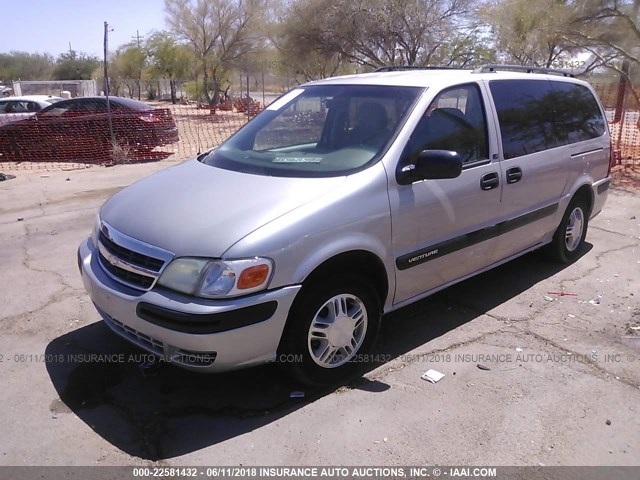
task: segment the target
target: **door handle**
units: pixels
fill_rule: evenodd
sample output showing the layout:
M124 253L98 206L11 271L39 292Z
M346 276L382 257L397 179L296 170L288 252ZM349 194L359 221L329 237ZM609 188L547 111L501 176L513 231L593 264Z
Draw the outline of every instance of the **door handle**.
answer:
M507 179L507 183L510 184L518 182L522 177L522 170L518 167L509 168L506 172Z
M481 189L487 191L485 190L489 190L499 187L499 177L497 172L493 172L485 174L481 178Z

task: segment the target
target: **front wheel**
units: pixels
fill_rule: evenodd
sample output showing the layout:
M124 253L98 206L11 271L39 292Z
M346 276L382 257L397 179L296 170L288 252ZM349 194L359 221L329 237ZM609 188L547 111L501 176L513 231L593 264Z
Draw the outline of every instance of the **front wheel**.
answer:
M303 288L295 302L290 313L280 350L280 358L294 359L282 364L296 379L308 385L328 385L343 382L354 376L358 371L359 364L366 363L366 353L370 351L378 335L382 311L377 293L369 281L359 276L347 276L340 278L327 278L322 282L316 282Z
M573 199L570 203L561 222L556 231L552 241L548 248L548 252L551 259L563 263L569 263L577 259L584 244L588 226L589 213L587 202L581 197Z

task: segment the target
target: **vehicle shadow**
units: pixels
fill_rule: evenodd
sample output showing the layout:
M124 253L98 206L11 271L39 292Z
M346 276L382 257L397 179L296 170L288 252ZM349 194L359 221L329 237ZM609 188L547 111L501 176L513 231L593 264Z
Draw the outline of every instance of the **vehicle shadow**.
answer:
M294 383L274 365L216 375L207 375L186 371L165 363L149 364L150 356L113 334L103 322L97 322L54 339L46 347L47 371L62 402L101 437L128 454L150 460L166 459L186 454L229 439L264 426L334 391L336 387L324 390L313 390ZM530 254L385 316L379 343L374 354L384 358L395 358L455 329L562 270L565 266L547 262L536 253ZM382 382L369 380L363 376L350 382L348 386L376 394L390 387ZM366 366L366 373L380 364ZM581 254L587 253L592 247L588 244ZM304 398L299 398L299 392L304 392Z

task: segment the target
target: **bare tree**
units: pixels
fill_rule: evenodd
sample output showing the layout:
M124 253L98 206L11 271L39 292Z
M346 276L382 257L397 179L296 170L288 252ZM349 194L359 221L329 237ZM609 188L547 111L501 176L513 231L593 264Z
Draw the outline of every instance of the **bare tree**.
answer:
M292 5L286 22L293 27L287 32L290 43L297 44L299 49L335 58L343 58L360 66L377 67L387 65L426 65L443 56L442 54L460 34L465 35L469 30L464 17L471 13L475 4L475 0L299 0ZM458 51L448 50L454 54Z
M640 104L640 93L631 80L629 73L640 68L640 0L582 0L573 2L574 14L562 35L568 41L591 53L590 64L586 67L591 70L595 66L605 66L615 71L625 79L637 103Z
M563 35L565 39L590 51L610 67L622 72L620 68L621 63L614 60L625 60L636 65L640 64L640 0L583 0L575 5L575 13Z
M253 50L260 41L259 29L264 0L165 0L167 20L174 34L192 45L201 68L204 95L209 103L215 104L221 92L221 85L225 69L232 67L240 58Z

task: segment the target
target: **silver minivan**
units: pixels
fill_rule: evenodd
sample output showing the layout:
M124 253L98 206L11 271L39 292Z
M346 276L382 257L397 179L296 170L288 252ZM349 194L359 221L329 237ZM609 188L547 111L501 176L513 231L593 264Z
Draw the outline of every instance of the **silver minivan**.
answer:
M490 66L473 70L393 69L327 79L305 84L283 95L218 148L144 179L115 194L99 211L92 235L79 246L78 259L84 285L107 325L117 334L168 361L198 371L221 371L276 361L307 384L328 384L349 378L367 359L379 330L382 315L543 246L553 259L568 263L578 258L585 239L588 221L601 211L608 192L612 149L603 108L590 86L562 72Z

